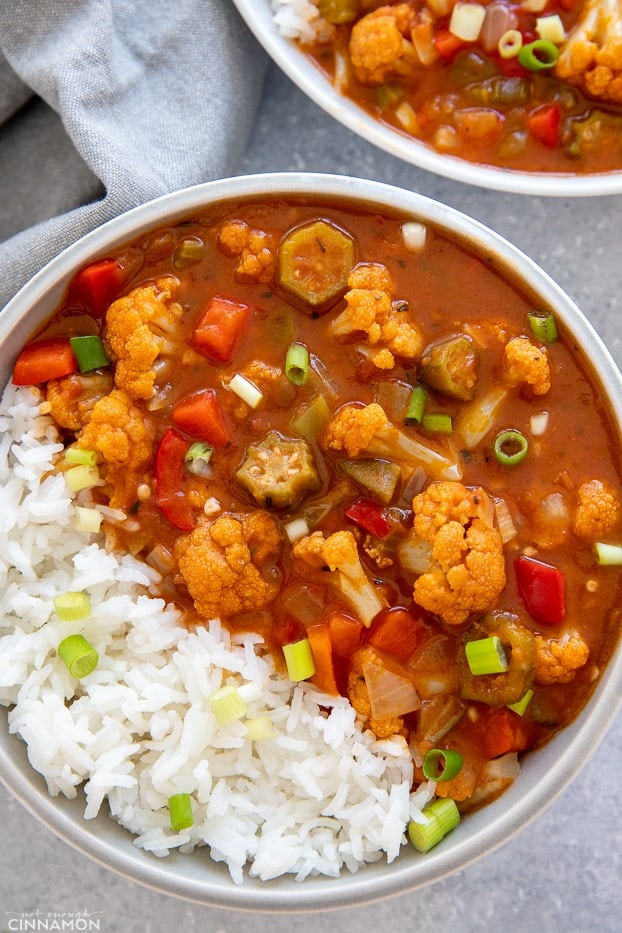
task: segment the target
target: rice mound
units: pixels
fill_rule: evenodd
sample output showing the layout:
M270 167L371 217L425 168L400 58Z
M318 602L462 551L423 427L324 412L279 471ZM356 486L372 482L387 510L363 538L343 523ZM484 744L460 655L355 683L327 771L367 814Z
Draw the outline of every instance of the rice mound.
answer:
M323 695L309 683L293 683L278 674L258 635L232 635L216 620L194 631L183 626L178 610L153 594L160 577L156 570L130 556L105 552L102 535L85 534L74 529L74 505L63 476L52 468L63 448L51 419L38 413L41 396L36 390L7 386L0 407L0 581L2 608L0 627L0 702L9 708L9 729L26 743L30 763L45 779L49 793L73 798L83 789L86 821L95 818L102 808L135 836L135 845L157 856L207 845L213 860L225 862L234 882L241 883L245 874L265 880L292 873L298 881L315 874L337 876L343 868L353 872L366 862L395 859L406 839L405 828L431 796L433 784L410 796L413 771L409 750L400 736L383 742L362 730L347 699ZM73 679L55 651L66 635L82 631L101 657L96 670L81 681ZM236 684L247 706L246 717L224 726L218 724L208 698L224 684ZM93 614L82 623L61 622L54 612L53 596L71 590L89 593ZM192 795L194 826L177 834L170 830L167 799L181 791ZM274 731L270 738L251 740L244 718L269 715Z
M334 27L320 15L318 4L315 0L271 0L271 7L273 14L273 20L281 35L289 39L300 41L304 43L323 42L330 41L334 33Z

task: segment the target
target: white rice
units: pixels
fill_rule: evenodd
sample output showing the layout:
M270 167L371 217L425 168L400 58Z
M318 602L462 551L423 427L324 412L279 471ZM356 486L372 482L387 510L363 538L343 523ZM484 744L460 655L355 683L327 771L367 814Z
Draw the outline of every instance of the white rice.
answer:
M432 785L409 796L414 769L403 739L380 741L360 728L348 701L321 694L309 683L295 684L277 675L257 635L230 636L217 620L193 632L183 626L177 610L153 594L159 573L130 556L105 553L102 536L79 533L74 528L74 505L62 476L52 469L62 447L49 418L39 415L37 391L7 387L0 408L0 582L2 606L0 629L0 702L9 708L10 731L26 742L30 764L45 778L50 795L84 796L87 821L106 810L135 836L135 844L157 856L207 845L214 860L225 862L234 881L241 884L245 873L266 880L288 873L300 880L315 874L333 876L383 858L393 862L405 841L406 823L431 798ZM217 724L208 699L223 684L237 684L247 706L247 717L270 716L275 735L252 742L243 719L223 727ZM81 681L74 680L55 652L65 635L81 631L101 656L97 669ZM54 613L53 597L70 589L89 593L93 614L82 623L61 622ZM169 829L168 797L181 791L191 795L195 825L176 834Z
M334 32L334 27L330 24L320 15L317 2L313 0L271 0L274 21L280 32L286 38L300 41L304 43L321 42L326 42L330 40Z

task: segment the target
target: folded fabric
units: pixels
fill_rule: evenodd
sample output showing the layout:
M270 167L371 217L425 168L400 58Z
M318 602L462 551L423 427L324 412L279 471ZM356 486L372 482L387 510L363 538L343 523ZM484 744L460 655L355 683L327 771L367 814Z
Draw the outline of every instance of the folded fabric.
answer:
M133 206L172 190L233 173L255 118L266 60L229 0L36 0L14 0L0 7L0 241L0 309L28 278L61 250L93 228Z

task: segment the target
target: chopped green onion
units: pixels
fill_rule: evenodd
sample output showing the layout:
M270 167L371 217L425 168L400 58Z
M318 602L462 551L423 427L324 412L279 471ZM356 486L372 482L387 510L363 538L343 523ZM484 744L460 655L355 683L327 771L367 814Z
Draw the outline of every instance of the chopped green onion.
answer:
M206 247L203 241L198 237L187 237L180 240L175 249L173 256L173 264L176 269L181 269L193 264L199 262L205 253Z
M615 566L622 565L622 546L597 542L595 545L595 549L598 563L603 566Z
M421 423L422 428L427 431L433 433L441 433L450 434L453 430L453 424L451 414L442 412L433 412L435 413L424 414Z
M229 383L229 387L238 397L252 408L256 408L263 399L263 394L257 386L240 373L236 373L231 379Z
M78 679L87 676L93 672L97 666L99 659L98 653L82 635L74 634L67 637L60 642L57 648L58 655L66 666L72 676Z
M438 782L448 781L454 778L460 771L462 767L463 761L461 754L455 750L447 749L433 748L427 752L423 760L422 769L423 773L427 780Z
M552 68L557 62L559 55L559 51L556 45L551 41L544 39L537 39L532 42L522 46L518 53L518 60L522 67L530 71L538 71Z
M419 852L424 853L428 851L436 845L454 828L460 823L460 815L456 803L452 798L438 798L423 809L422 816L424 822L410 821L408 825L408 835L412 844Z
M509 662L499 636L491 636L467 642L465 648L467 661L471 672L473 676L506 672L509 666Z
M303 386L308 378L310 357L307 347L299 343L292 343L288 348L286 353L285 368L285 373L289 381L296 386Z
M315 673L315 666L310 644L307 637L296 642L287 644L283 646L283 651L287 667L288 675L289 679L296 682L308 679Z
M64 474L67 485L71 492L77 492L83 489L90 488L96 485L99 480L99 472L96 466L89 466L82 463L67 470Z
M499 38L497 48L500 56L505 59L516 57L522 46L523 42L523 37L519 30L515 29L509 29Z
M302 437L311 442L319 436L330 419L331 415L330 407L324 395L317 395L296 417L292 422L292 426Z
M97 533L100 531L103 516L101 512L95 508L76 506L75 511L75 516L74 527L78 532Z
M556 321L552 312L534 310L528 313L527 317L530 328L532 332L538 339L544 343L552 343L556 341L558 336Z
M110 362L105 349L102 339L98 336L92 335L86 336L78 336L69 338L70 343L81 373L85 373L97 369L108 366Z
M516 430L506 430L500 432L495 439L493 449L498 462L505 466L511 466L516 465L522 461L527 455L529 445L526 437L520 432Z
M65 451L64 457L67 464L94 466L97 462L97 451L89 449L84 449L74 446L70 446Z
M191 797L186 793L178 793L168 798L168 804L170 827L172 831L177 832L187 829L193 826L194 822Z
M254 741L270 738L274 736L275 732L271 718L268 716L259 716L246 719L245 724L247 731L248 738Z
M533 697L534 693L533 689L528 689L518 702L507 704L508 708L521 716L523 716Z
M87 593L70 591L55 597L53 602L55 611L59 619L63 621L80 621L89 617L91 613L91 605L89 597Z
M376 105L382 110L385 110L402 100L405 95L405 91L400 85L394 84L383 84L375 89L374 93Z
M209 697L209 703L219 725L223 726L241 719L246 714L246 705L237 688L232 685L222 687Z
M416 385L412 391L408 403L405 419L408 422L420 423L422 421L428 396L427 390L421 385Z
M205 442L196 442L189 447L185 455L184 460L186 466L191 473L198 476L205 477L209 475L210 471L209 463L213 452L213 447L209 444Z

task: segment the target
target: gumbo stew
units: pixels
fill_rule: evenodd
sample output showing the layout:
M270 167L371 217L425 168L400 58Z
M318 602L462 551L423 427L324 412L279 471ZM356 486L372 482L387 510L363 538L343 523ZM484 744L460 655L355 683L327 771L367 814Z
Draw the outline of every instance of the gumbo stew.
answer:
M611 652L619 625L622 544L620 446L582 350L568 342L552 308L543 307L484 256L415 219L345 204L275 199L237 202L155 232L78 272L54 317L18 357L12 379L18 385L37 384L66 444L60 463L88 527L105 535L107 548L135 555L162 571L162 595L179 606L188 627L219 617L232 629L259 632L284 675L349 698L364 725L380 737L402 734L412 751L417 781L434 780L437 797L462 811L496 797L515 777L519 755L546 742L579 714Z

